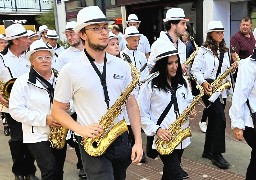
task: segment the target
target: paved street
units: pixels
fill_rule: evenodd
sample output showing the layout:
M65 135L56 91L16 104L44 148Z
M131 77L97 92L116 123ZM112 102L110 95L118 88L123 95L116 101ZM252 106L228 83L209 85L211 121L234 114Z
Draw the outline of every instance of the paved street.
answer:
M227 121L226 147L227 151L224 155L231 165L231 168L227 170L221 170L212 165L210 161L206 159L201 158L204 142L204 133L201 133L198 126L198 121L201 116L202 105L198 105L197 109L198 111L197 115L194 120L191 120L192 134L192 142L190 146L186 149L183 156L182 163L184 169L190 176L190 180L241 180L245 178L246 168L249 162L250 152L248 145L244 142L239 142L234 139L231 134L230 127L230 122L228 117L228 113L226 113ZM130 166L127 172L127 180L157 180L161 179L162 168L162 164L159 159L153 160L148 158L146 164L135 164ZM8 142L9 137L4 136L2 124L0 126L0 174L1 180L11 180L15 178L11 172L11 158L9 149ZM65 180L78 180L78 171L75 166L76 162L76 157L73 149L68 148L67 157L65 165L64 174ZM229 110L230 103L228 102L226 110ZM40 177L40 173L38 169L37 176ZM144 140L146 135L143 135Z

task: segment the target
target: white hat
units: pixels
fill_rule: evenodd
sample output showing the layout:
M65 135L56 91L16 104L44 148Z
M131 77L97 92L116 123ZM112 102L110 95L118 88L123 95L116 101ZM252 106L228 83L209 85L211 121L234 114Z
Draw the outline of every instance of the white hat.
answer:
M52 49L49 49L45 43L41 40L37 40L35 41L30 45L30 49L26 54L27 59L30 59L31 55L36 52L42 50L46 50L50 52L53 57L55 53L56 52Z
M208 25L208 29L207 33L215 31L224 31L224 28L221 22L222 21L210 21Z
M29 38L31 37L38 36L38 34L31 30L27 30L27 34Z
M58 39L59 37L56 31L54 30L48 30L46 36L47 38L54 39Z
M130 22L136 22L140 23L142 21L139 21L137 15L135 14L130 14L128 17L127 24Z
M2 34L0 34L0 39L5 39L5 36Z
M42 25L38 28L40 29L38 30L40 33L44 31L44 30L48 30L48 27L46 25Z
M172 8L168 10L166 14L166 18L162 20L165 22L172 20L186 20L187 22L187 19L185 19L185 14L183 9L181 8Z
M124 37L126 40L127 37L136 36L141 36L141 35L135 26L130 26L126 28L125 31Z
M67 22L65 29L65 31L63 33L65 34L66 31L70 31L74 30L74 28L79 24L75 21L70 21L72 22Z
M116 35L110 31L109 34L109 40L112 39L116 38L116 40L117 38L119 42L121 39L122 38Z
M74 31L77 33L83 28L86 26L93 24L107 22L105 23L109 23L109 22L106 17L103 13L98 6L89 6L80 10L77 15L77 21L78 25L74 28Z
M168 40L160 38L159 38L154 42L154 46L153 44L152 47L150 56L150 60L151 60L155 63L159 60L165 57L173 55L178 55L178 51L174 46L172 42L168 39Z
M5 40L11 40L19 38L19 37L28 36L27 33L26 29L20 24L13 24L9 26L5 29L5 33L6 35Z

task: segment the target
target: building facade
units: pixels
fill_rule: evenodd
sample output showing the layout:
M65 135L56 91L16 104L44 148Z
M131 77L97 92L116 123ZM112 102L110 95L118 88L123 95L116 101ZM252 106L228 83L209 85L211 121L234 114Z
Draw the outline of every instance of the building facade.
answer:
M126 25L125 21L130 13L135 13L142 22L139 29L140 32L147 36L151 44L152 44L159 35L160 31L164 30L163 25L163 20L168 9L172 7L179 7L184 9L186 17L189 19L188 26L188 31L195 37L196 41L200 46L206 35L207 26L209 21L216 20L222 21L225 29L225 39L228 45L229 45L230 36L239 30L239 24L242 17L251 15L254 10L254 3L250 0L65 0L56 5L60 17L58 18L60 31L64 31L65 25L67 21L74 20L78 11L85 6L96 5L103 9L108 19L116 21L118 23L122 23L124 29ZM65 38L63 35L61 38Z

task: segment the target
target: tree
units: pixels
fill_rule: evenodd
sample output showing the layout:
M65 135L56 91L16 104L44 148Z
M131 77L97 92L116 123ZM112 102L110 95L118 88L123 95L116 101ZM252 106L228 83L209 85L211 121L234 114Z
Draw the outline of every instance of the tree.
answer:
M49 12L41 14L36 17L36 21L41 25L47 25L49 29L55 29L55 22L54 15L54 11L52 8Z

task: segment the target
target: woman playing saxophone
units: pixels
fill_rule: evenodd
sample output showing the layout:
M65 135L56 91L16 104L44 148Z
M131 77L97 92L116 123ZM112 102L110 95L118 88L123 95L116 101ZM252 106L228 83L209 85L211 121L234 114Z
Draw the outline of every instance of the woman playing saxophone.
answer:
M159 38L155 43L153 51L155 56L150 58L154 59L155 64L152 69L151 74L159 71L159 75L153 79L144 83L141 87L139 94L139 102L141 113L142 127L147 136L155 136L155 140L159 138L168 141L173 137L167 129L174 123L177 118L186 108L191 102L193 97L188 84L182 75L182 70L178 54L178 52L170 41ZM188 137L181 142L171 154L165 155L159 155L164 165L162 180L172 179L179 180L188 177L188 174L181 168L181 157L185 148L190 144L190 138ZM187 119L180 129L186 129L189 125ZM152 148L156 150L155 142L153 142ZM162 122L158 122L161 116ZM163 111L167 112L164 116Z

